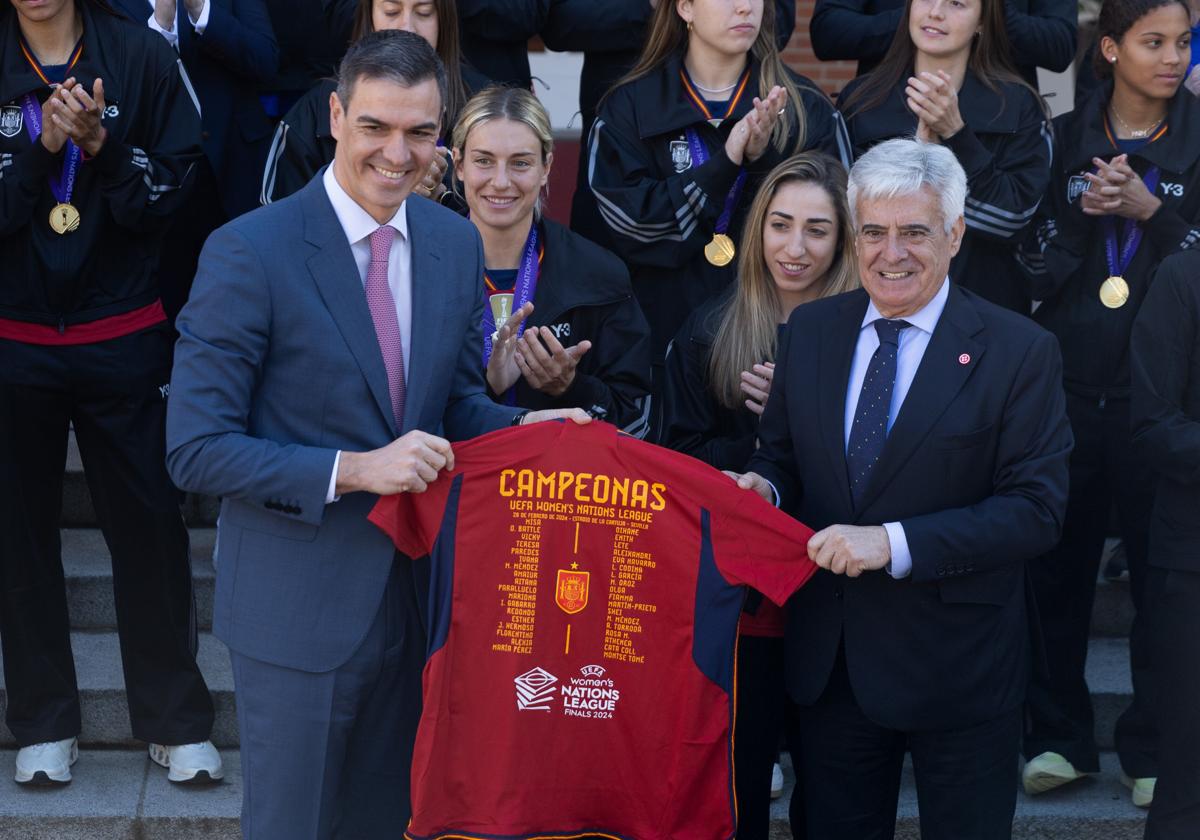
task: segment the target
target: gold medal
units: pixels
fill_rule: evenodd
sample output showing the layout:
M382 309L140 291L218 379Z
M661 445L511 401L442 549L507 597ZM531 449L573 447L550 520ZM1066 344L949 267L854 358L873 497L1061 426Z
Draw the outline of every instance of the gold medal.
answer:
M704 254L709 263L715 266L722 267L730 264L735 256L736 250L732 240L726 234L716 233L704 249Z
M74 231L80 226L80 213L72 204L63 202L56 205L52 210L49 217L49 225L57 234L64 235Z
M506 323L512 313L512 305L515 294L509 293L497 293L489 296L489 303L493 316L494 322L498 330Z
M1100 286L1099 297L1104 306L1111 309L1118 309L1125 305L1129 298L1129 287L1124 278L1118 275L1111 275Z

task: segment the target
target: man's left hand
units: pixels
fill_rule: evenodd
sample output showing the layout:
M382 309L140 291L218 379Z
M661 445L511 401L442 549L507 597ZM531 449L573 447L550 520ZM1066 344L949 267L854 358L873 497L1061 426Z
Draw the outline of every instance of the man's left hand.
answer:
M884 569L891 560L891 546L886 529L882 526L866 526L832 525L813 535L808 541L808 553L811 560L818 566L836 574L857 577L866 571Z

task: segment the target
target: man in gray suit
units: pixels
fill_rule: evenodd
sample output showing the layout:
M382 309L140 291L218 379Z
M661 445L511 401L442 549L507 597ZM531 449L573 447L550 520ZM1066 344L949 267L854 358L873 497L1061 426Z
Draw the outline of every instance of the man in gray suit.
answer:
M181 314L168 421L168 467L183 489L222 497L214 631L230 648L236 686L244 781L243 830L249 840L399 836L407 822L409 769L419 705L424 636L412 566L366 518L380 493L420 492L454 461L450 442L519 422L564 417L587 421L579 409L521 415L487 398L479 360L483 251L471 223L421 197L406 200L435 155L446 85L444 72L433 50L418 36L392 31L371 35L349 50L340 68L338 91L331 98L331 125L338 144L336 160L298 194L241 217L215 232L204 249L191 300Z

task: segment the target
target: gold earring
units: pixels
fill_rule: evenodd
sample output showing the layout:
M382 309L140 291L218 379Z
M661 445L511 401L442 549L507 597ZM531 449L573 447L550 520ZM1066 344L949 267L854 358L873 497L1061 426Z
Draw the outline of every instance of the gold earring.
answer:
M691 33L693 29L693 26L692 21L688 20L686 24L687 32Z

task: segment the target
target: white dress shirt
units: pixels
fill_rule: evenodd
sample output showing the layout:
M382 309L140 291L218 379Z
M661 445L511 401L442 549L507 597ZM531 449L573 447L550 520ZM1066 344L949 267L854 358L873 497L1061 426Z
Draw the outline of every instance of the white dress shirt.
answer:
M151 12L148 22L149 28L161 34L167 41L172 46L178 49L179 36L178 32L179 12L183 6L183 0L178 0L176 15L176 19L170 30L161 27L154 16L155 0L148 0ZM188 19L197 35L202 35L208 23L210 14L210 5L209 0L205 0L199 18L193 19L188 13Z
M949 292L948 277L933 298L914 314L900 318L911 325L900 331L895 382L893 387L887 425L890 432L913 381L935 327L945 307ZM848 450L851 431L863 382L871 359L880 344L874 322L883 317L873 303L869 302L860 329L847 387L844 418L844 444ZM895 578L906 578L911 572L912 560L903 526L896 522L884 523L891 547L891 560L888 571Z
M411 342L412 300L411 247L408 235L406 207L405 201L387 223L397 231L389 252L388 281L396 307L397 320L400 332L406 382L408 378ZM358 271L360 282L365 285L371 255L370 236L381 225L344 191L333 172L335 167L332 162L323 173L323 184L334 211L349 243ZM341 451L335 460L326 498L326 504L336 501L335 488Z

